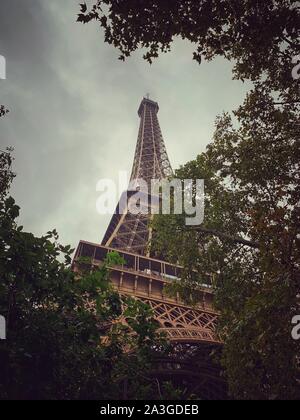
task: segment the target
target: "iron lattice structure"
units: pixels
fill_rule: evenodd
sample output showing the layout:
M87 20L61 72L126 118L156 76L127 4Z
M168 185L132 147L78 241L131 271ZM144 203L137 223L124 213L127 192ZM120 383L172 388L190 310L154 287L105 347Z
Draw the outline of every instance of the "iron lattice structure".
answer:
M131 187L130 191L126 192L125 205L119 203L115 213L112 218L103 240L102 245L126 251L131 251L143 255L147 253L149 242L151 238L151 229L149 229L149 223L151 216L151 195L146 194L141 205L148 209L148 214L130 214L128 202L131 195L136 192L139 186L139 180L146 182L150 191L152 180L162 180L172 175L172 170L161 131L157 115L159 110L159 104L147 98L144 98L139 108L138 113L140 120L140 125L132 172L130 181Z
M139 108L140 126L131 178L131 182L134 186L133 191L125 192L127 199L121 200L112 218L101 245L81 241L77 249L73 263L73 270L80 272L80 263L81 257L87 257L91 260L94 267L100 266L108 252L117 250L126 262L122 267L110 267L111 281L121 297L131 296L148 304L152 309L161 331L167 336L173 347L173 356L165 360L159 360L153 374L164 380L171 380L176 384L184 386L188 393L196 393L205 399L226 399L226 386L220 376L219 368L215 366L210 357L210 353L219 349L222 344L216 332L218 314L213 307L213 295L210 277L203 279L203 283L197 291L200 303L195 307L190 307L181 300L179 294L175 297L168 296L165 292L165 286L173 281L181 278L182 268L163 261L151 258L148 252L148 245L152 234L149 225L151 215L131 214L129 210L129 202L131 194L135 193L140 178L150 185L152 179L161 180L171 175L172 171L161 132L157 116L159 108L158 104L145 97ZM150 208L151 197L146 195L141 205Z
M124 300L129 296L133 297L147 304L152 308L155 318L159 325L159 331L167 337L172 347L172 351L168 358L163 360L159 358L153 367L152 376L163 381L170 381L185 390L187 397L193 394L209 400L226 399L226 386L220 375L220 369L214 363L210 355L222 347L222 343L216 331L218 314L213 307L213 292L209 285L210 278L203 279L203 284L197 291L200 304L195 307L189 307L179 296L171 297L165 293L165 287L175 279L180 279L182 267L149 257L127 252L118 251L125 262L122 266L116 266L110 267L110 279L114 288ZM98 268L109 252L116 250L114 249L80 240L73 262L73 271L80 273L82 257L87 258L91 261L93 267Z

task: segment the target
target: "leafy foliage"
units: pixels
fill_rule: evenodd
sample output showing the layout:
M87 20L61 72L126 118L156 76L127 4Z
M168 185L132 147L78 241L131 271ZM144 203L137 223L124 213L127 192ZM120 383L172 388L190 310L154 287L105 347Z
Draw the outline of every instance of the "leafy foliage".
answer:
M299 5L295 0L237 1L188 0L184 1L97 0L90 9L82 3L78 21L85 23L95 20L104 30L105 41L119 49L122 61L140 48L147 49L143 57L151 63L159 54L170 51L174 39L179 37L195 45L194 59L200 64L202 59L211 60L219 55L234 63L233 77L242 81L249 80L254 84L243 105L232 115L226 113L217 119L214 140L203 154L177 171L176 176L182 179L205 179L206 191L206 212L204 225L193 229L187 229L182 216L160 216L153 222L156 232L154 248L159 255L165 255L170 261L179 262L185 267L182 281L173 285L172 293L180 291L186 299L196 284L206 282L209 275L216 290L216 304L221 312L220 332L225 340L223 361L232 394L240 399L290 399L299 396L298 343L291 340L290 321L299 310L297 297L300 293L299 228L300 224L299 203L299 81L292 79L293 60L299 53Z
M168 398L170 388L176 392L171 386L162 387L163 395L155 377L150 373L152 360L161 353L165 354L165 345L157 331L157 326L149 307L132 299L121 300L119 295L112 289L109 280L109 267L122 264L124 260L116 253L109 254L100 269L92 269L89 261L80 261L84 268L80 277L72 272L70 268L72 250L70 246L61 246L55 229L40 238L23 231L23 227L18 225L17 220L20 210L13 199L6 194L9 187L5 172L1 172L2 183L5 187L0 201L0 312L7 320L7 340L0 342L0 399L111 399ZM7 170L12 160L5 156L1 160ZM124 315L128 321L124 323Z
M5 151L0 151L0 199L4 198L6 196L9 189L11 183L15 176L14 172L12 171L12 167L13 159L11 154L12 150L12 149L9 148Z
M95 21L103 28L106 42L119 49L121 53L120 59L124 60L139 48L146 48L144 58L150 62L161 54L170 51L174 39L179 37L195 45L194 59L200 64L203 58L209 60L219 55L236 63L234 73L236 77L245 80L259 81L263 75L273 89L278 89L279 85L290 89L290 80L292 68L292 58L299 53L299 8L296 0L266 0L262 2L255 0L173 0L172 2L156 0L98 0L93 2L92 8L88 8L86 3L81 4L78 21L84 23Z
M4 105L0 105L0 117L2 117L6 115L9 111L6 109Z
M206 179L205 223L193 230L186 228L183 216L158 216L154 222L155 236L154 248L159 255L164 255L174 262L178 261L185 267L184 278L176 287L185 298L186 290L195 290L195 283L203 283L210 273L216 292L216 305L222 314L219 327L225 342L223 360L232 394L239 399L297 399L299 395L297 381L299 377L298 362L299 344L291 339L291 319L300 310L297 297L300 293L300 226L299 133L296 125L299 120L299 108L286 105L279 110L266 92L257 92L255 100L253 93L249 95L244 106L235 114L240 124L238 129L229 115L225 114L217 120L214 141L208 146L207 151L178 170L175 176L181 179Z

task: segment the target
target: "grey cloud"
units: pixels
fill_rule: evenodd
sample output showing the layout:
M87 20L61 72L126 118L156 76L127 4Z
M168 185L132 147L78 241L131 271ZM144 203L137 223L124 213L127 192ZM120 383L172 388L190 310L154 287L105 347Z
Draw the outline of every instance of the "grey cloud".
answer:
M11 110L10 115L0 122L1 147L11 145L15 147L15 169L18 174L14 184L13 194L22 209L20 221L26 229L40 235L53 228L57 227L63 242L76 246L80 238L100 243L110 217L96 214L96 183L101 178L117 179L118 171L131 169L139 122L137 111L142 96L147 92L160 103L159 118L172 165L176 168L201 152L212 138L215 116L225 110L231 110L241 102L248 87L231 80L231 66L222 60L200 66L192 61L192 47L182 42L176 42L173 53L160 57L151 67L141 59L140 51L125 63L117 60L118 52L103 42L103 36L95 25L82 25L75 22L78 9L78 0L0 0L0 54L6 55L8 66L8 80L0 81L1 99Z

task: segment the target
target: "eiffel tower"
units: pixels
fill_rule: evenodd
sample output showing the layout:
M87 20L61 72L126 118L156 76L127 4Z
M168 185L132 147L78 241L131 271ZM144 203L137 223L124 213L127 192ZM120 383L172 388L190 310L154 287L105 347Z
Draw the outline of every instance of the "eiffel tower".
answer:
M132 186L133 190L125 193L130 199L131 192L136 192L134 186L138 187L138 180L144 180L150 189L152 180L161 180L173 174L162 135L157 115L159 110L158 104L147 97L143 99L138 111L140 119L140 125L133 166L130 182ZM145 254L149 255L147 248L151 238L151 229L149 229L150 213L150 208L148 214L141 214L133 215L128 208L121 210L119 205L109 225L101 245L103 245L117 249L129 251L143 255ZM149 209L150 196L146 196L143 204Z
M162 380L171 381L186 388L189 394L201 395L201 399L212 400L226 398L226 386L220 376L220 369L211 361L210 353L221 347L222 343L216 332L218 314L213 307L213 294L210 278L203 280L203 284L198 291L201 303L196 307L189 307L179 296L171 297L165 293L165 286L176 279L181 279L182 267L150 257L148 245L152 234L149 224L151 218L149 214L131 214L129 210L128 201L121 200L118 205L105 234L101 245L80 241L73 262L73 270L80 271L77 262L80 257L89 257L95 267L99 266L109 252L117 250L126 262L122 267L111 267L111 281L115 288L121 296L132 296L146 303L151 307L160 326L160 331L165 333L173 347L173 356L159 363L156 372ZM159 105L148 97L144 97L138 110L140 125L131 178L131 186L130 191L123 193L130 198L131 194L137 191L139 179L144 180L149 185L152 179L161 180L172 175L172 170L159 124L158 117ZM145 196L145 202L141 204L149 207L149 197Z

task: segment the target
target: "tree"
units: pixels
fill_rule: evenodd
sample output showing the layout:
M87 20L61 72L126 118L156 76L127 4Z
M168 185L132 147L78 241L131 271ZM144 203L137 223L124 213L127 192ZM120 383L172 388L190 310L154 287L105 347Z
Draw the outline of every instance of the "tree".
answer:
M156 0L96 0L90 8L83 2L77 21L84 23L95 21L103 28L106 42L119 49L121 53L120 59L124 60L138 49L143 48L147 50L143 57L150 62L162 53L169 52L174 40L179 37L195 45L194 60L201 64L202 59L210 60L219 55L235 63L234 74L236 78L244 80L249 79L256 83L264 78L273 89L291 88L292 59L300 52L299 41L299 7L296 0L267 0L262 2L255 0L173 0L172 2ZM298 100L298 93L295 89L294 100Z
M11 154L12 150L12 149L9 148L5 151L0 151L0 199L3 199L7 194L11 183L15 175L12 170L12 165L13 159Z
M0 105L0 117L2 117L8 113L9 112L5 107L4 105Z
M3 158L5 172L1 172L1 185L5 185L0 201L0 314L5 317L7 326L7 340L0 342L0 399L117 399L168 398L172 389L179 398L180 394L174 389L163 384L158 388L156 377L151 374L153 360L160 354L166 354L165 344L158 333L151 309L146 305L132 299L125 299L121 301L120 297L112 288L109 281L109 266L122 263L119 255L115 253L109 254L100 269L91 269L90 261L81 261L82 270L80 276L74 274L70 268L72 249L59 244L57 231L52 231L40 238L24 231L17 221L20 209L8 194L9 180L5 177L12 160L4 153ZM126 324L120 319L127 319Z
M208 146L207 151L178 170L175 176L181 179L204 179L206 188L204 225L190 229L185 226L184 216L160 216L154 221L155 237L154 248L159 255L164 254L168 259L181 264L185 267L184 280L173 285L173 290L180 291L185 298L194 289L195 283L204 282L209 272L212 278L216 293L216 306L221 312L219 329L225 343L222 362L226 372L232 395L242 399L297 399L299 395L299 368L298 364L299 344L291 339L291 319L300 311L297 297L300 293L300 225L299 134L295 124L299 119L299 110L288 105L279 110L273 103L272 98L261 94L262 101L251 101L236 114L241 126L235 129L231 117L227 114L218 119L213 143Z
M12 171L12 168L11 170L13 159L11 153L14 150L8 147L6 151L0 151L0 198L3 198L7 193L9 189L11 183L15 175ZM2 105L0 105L0 118L7 114L9 111Z

